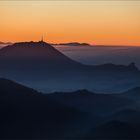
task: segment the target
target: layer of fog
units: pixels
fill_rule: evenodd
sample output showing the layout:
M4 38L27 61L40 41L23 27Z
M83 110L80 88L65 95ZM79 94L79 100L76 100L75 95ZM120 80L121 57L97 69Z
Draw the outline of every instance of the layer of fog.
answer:
M140 70L140 47L128 47L124 46L114 47L115 46L111 47L103 46L104 47L98 46L63 46L55 46L57 49L66 55L73 59L85 64L102 64L109 63L118 64L122 64L126 65L132 63L130 62L135 62L135 63Z

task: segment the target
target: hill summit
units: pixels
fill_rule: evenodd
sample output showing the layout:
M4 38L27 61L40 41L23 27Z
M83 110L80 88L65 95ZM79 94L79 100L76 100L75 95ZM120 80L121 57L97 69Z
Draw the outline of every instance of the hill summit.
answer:
M8 63L8 62L12 63L12 62L14 63L16 62L19 66L24 60L24 63L33 63L31 64L33 67L34 63L36 66L42 64L40 63L44 63L44 67L46 65L58 65L63 64L63 66L66 65L75 65L79 63L72 60L60 52L52 46L49 44L43 41L36 42L30 41L32 42L19 42L8 46L1 49L0 52L0 58L3 62L4 63ZM15 65L13 64L12 68ZM80 63L79 64L80 66Z

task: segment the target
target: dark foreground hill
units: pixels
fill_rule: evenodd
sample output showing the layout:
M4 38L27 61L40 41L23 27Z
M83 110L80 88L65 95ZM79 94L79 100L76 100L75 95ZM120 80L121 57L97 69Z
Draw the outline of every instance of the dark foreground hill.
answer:
M92 131L91 132L89 136L89 138L96 139L101 140L99 139L104 140L110 140L108 139L115 140L121 140L126 139L124 140L130 139L128 140L138 139L140 138L139 131L139 127L134 126L124 122L114 120L112 121L111 121L101 125Z
M38 92L34 90L21 85L6 79L0 79L0 134L0 139L36 139L34 138L40 139L59 138L74 137L78 136L80 132L76 131L76 129L81 127L81 132L85 125L81 122L85 120L87 116L87 115L71 107L66 106L59 102L57 102Z
M140 110L128 109L135 104L135 101L127 98L120 95L110 95L98 94L90 92L86 90L81 90L74 92L68 93L60 92L49 94L43 94L14 82L10 80L0 78L0 113L1 111L0 120L0 139L73 139L104 139L102 140L111 139L119 140L122 139L139 139L140 137L139 131L140 127L140 122L139 118L140 114Z
M39 90L44 92L61 91L70 91L84 88L93 91L110 93L115 92L119 92L139 85L140 81L140 73L134 63L126 66L122 65L107 64L101 65L96 65L90 66L81 64L69 58L63 54L46 42L41 41L39 42L26 42L16 43L7 47L0 49L0 76L17 81L23 84Z

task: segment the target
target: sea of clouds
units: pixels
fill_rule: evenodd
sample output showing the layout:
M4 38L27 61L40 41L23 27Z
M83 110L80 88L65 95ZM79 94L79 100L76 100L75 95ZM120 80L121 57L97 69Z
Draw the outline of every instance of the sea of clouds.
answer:
M135 62L136 66L140 69L140 47L136 47L118 46L119 47L111 46L70 46L64 45L66 46L55 46L57 49L66 55L75 60L85 64L95 65L108 63L119 64L127 65L131 63L131 62Z

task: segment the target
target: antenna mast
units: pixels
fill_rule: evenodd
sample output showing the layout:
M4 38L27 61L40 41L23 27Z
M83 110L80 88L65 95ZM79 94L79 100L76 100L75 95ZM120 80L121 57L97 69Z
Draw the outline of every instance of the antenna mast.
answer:
M41 42L45 41L43 39L43 34L41 37Z

